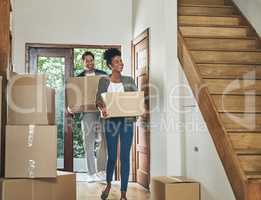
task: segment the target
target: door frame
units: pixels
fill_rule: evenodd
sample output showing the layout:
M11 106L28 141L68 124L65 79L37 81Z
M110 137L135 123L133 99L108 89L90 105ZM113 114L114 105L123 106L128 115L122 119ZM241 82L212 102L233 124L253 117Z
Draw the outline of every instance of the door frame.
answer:
M139 44L141 42L145 39L147 40L148 44L148 55L147 59L148 65L148 73L149 75L150 65L150 28L147 28L134 39L132 40L131 45L131 74L134 80L136 80L136 74L135 63L136 59L135 54L135 45ZM132 177L134 182L137 182L137 164L136 159L137 161L136 154L136 148L137 150L136 144L137 140L137 136L136 127L134 130L134 135L135 135L133 143L132 156L132 167L133 177ZM149 166L149 180L150 178L150 169L151 171L150 164L150 148L151 150L150 135L149 137L149 156L148 160ZM148 113L148 123L150 123L150 113ZM150 95L150 90L148 93L149 97ZM149 109L150 111L150 107L149 105ZM150 81L150 79L147 80ZM149 182L150 184L150 179Z
M60 49L72 49L72 65L70 66L73 66L73 49L78 48L98 49L102 49L115 48L121 49L121 45L90 45L72 44L64 44L46 43L26 43L25 46L25 72L28 73L29 73L30 63L30 55L29 53L31 48L43 48Z
M103 49L114 48L121 49L121 45L92 45L70 44L64 44L44 43L26 43L25 46L25 73L31 73L34 71L30 70L30 65L34 66L34 65L30 59L30 50L33 49L37 48L42 49L49 49L49 51L52 51L52 49L62 50L71 50L70 68L64 70L68 70L69 77L73 76L74 56L74 49L76 48L97 49ZM72 123L73 119L70 115L66 116L68 125L67 128L67 134L64 134L64 146L67 148L64 148L64 169L61 170L64 170L73 172L74 171L73 162L73 140ZM119 177L118 172L118 167L116 167L115 172L116 172L115 177ZM52 53L50 53L50 56L52 56ZM65 103L66 105L66 100Z
M38 56L51 57L65 57L65 64L64 62L65 70L65 85L68 78L72 75L73 69L71 68L73 61L73 53L71 49L59 48L51 48L35 47L31 47L33 48L28 48L28 63L26 72L28 73L35 74L37 73L37 58ZM72 116L66 114L66 112L65 111L65 115L64 126L65 126L64 133L64 149L63 147L64 155L64 164L63 168L58 170L74 171L73 170L73 144L72 137L73 139L72 126ZM65 109L64 107L65 110L67 106L66 97L65 99ZM33 59L30 58L32 57ZM65 92L66 94L66 89Z

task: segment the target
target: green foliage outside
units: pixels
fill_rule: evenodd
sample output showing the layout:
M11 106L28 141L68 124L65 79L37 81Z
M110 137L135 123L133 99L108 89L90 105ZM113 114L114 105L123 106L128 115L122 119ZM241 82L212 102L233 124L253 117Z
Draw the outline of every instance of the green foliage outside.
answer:
M55 94L56 118L57 130L58 128L57 154L58 158L63 158L64 152L64 141L64 113L65 103L64 98L65 100L64 85L64 71L65 73L64 64L64 58L54 57L38 57L38 73L46 74L48 75L47 86L51 87L51 88L55 89Z
M56 120L58 131L58 148L57 154L58 158L64 158L64 122L65 108L64 77L65 72L64 65L64 58L54 57L38 57L38 72L43 73L48 75L47 86L55 89L56 93ZM95 64L96 68L104 71L110 74L110 71L103 59L103 54L106 49L88 49L78 48L74 50L74 76L76 76L83 71L82 58L81 60L82 54L86 51L91 51L95 56ZM73 122L73 138L74 154L74 158L83 158L85 155L83 143L83 135L81 129L81 114L75 114Z

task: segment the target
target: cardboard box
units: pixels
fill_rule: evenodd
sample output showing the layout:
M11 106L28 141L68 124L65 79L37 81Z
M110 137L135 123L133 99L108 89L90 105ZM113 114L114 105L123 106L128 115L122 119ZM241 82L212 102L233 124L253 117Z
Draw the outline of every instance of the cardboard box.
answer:
M1 186L1 200L15 200L19 199L20 200L42 200L49 199L51 200L52 196L52 192L51 188L48 184L42 183L44 184L41 184L37 181L26 179L2 179L0 180Z
M187 178L183 177L169 177L164 176L160 177L156 177L152 178L152 200L200 200L200 185L199 183Z
M10 126L6 126L6 137L5 160L5 178L49 178L56 177L57 149L57 126L37 126L33 125L25 126L12 126L8 125Z
M69 79L66 88L67 104L69 108L73 113L82 112L96 112L98 111L96 107L96 96L98 88L98 84L100 79L100 76L89 76L85 77L73 77Z
M76 200L76 177L74 173L66 172L58 172L57 178L51 179L0 179L1 192L1 196L0 200L58 200Z
M131 117L140 116L145 113L144 104L144 92L118 92L112 93L108 92L110 93L104 93L102 94L102 98L106 106L107 111L108 115L107 118L120 117Z
M76 174L74 173L68 172L58 171L58 175L53 187L54 187L54 196L53 200L76 200Z
M47 77L44 75L16 75L11 78L8 84L7 98L8 108L8 118L7 125L26 125L30 124L41 125L55 125L55 92L53 89L46 87L46 81Z

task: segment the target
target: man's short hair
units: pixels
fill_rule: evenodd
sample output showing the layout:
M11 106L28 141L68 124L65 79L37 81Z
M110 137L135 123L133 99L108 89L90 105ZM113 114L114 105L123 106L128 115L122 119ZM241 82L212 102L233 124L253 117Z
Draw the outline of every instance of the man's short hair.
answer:
M82 60L85 60L86 55L87 56L91 56L94 60L95 58L95 57L93 53L89 51L85 51L87 52L84 52L82 56Z

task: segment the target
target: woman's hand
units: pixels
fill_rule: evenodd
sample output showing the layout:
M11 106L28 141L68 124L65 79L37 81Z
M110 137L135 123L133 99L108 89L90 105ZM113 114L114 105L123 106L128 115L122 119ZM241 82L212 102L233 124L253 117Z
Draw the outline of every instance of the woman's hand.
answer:
M108 115L107 110L105 105L101 103L100 102L97 106L101 114L101 117L106 118Z
M102 117L106 118L108 115L106 107L105 106L101 108L101 111Z

